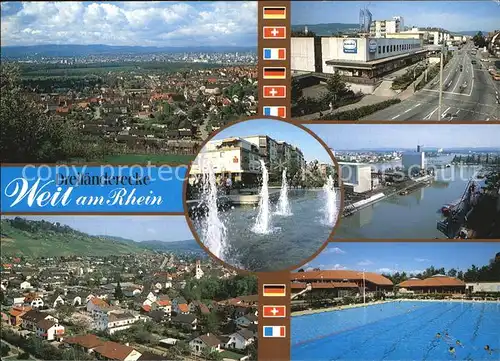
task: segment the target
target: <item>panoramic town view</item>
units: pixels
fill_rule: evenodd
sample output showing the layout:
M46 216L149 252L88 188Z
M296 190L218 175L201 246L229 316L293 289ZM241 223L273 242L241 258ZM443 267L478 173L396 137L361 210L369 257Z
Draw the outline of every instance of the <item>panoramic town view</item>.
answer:
M304 129L283 121L260 119L254 119L233 125L220 132L203 147L190 169L187 199L188 211L195 230L200 240L214 256L237 268L257 272L272 272L293 268L318 251L327 240L337 222L340 211L340 193L333 160L323 145Z
M30 217L2 217L1 294L1 346L2 360L153 360L256 360L257 340L257 278L251 275L239 275L212 261L194 240L183 216L34 216Z
M497 325L500 321L500 248L497 242L431 243L362 243L350 242L346 243L331 243L316 259L290 275L292 293L291 348L292 360L371 360L375 359L394 360L498 360L500 355L500 342Z
M208 2L2 2L1 11L2 130L1 161L9 162L105 161L114 163L155 161L185 163L192 159L202 141L213 131L231 121L257 114L257 2Z
M339 164L344 194L343 216L333 238L422 239L449 238L500 239L500 148L500 125L494 124L471 125L435 124L393 124L350 124L319 124L307 126L321 136L333 151Z
M430 2L426 1L396 2L389 1L303 2L292 3L291 65L292 69L292 117L303 120L374 120L489 121L500 120L500 3L493 1Z

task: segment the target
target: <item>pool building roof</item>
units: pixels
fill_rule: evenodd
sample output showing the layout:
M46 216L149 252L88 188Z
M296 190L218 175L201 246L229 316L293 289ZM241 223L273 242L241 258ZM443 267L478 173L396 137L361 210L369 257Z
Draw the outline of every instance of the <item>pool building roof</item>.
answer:
M398 287L406 288L417 287L452 287L461 286L465 287L465 283L459 279L452 277L441 275L436 275L431 277L424 279L413 278L402 282L398 284Z
M328 281L334 284L339 284L346 288L346 282L355 285L354 281L362 281L363 278L367 281L379 286L392 286L393 282L389 279L379 274L371 272L365 272L361 271L339 270L321 270L319 271L308 271L291 273L291 280L293 281L307 283L315 281L315 282Z

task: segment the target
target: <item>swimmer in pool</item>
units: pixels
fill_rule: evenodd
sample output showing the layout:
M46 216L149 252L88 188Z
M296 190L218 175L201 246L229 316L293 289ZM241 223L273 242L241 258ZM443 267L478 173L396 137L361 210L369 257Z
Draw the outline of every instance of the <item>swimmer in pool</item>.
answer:
M485 345L484 349L491 355L492 353L498 351L489 347L491 346L489 346L489 345Z
M455 355L455 348L451 346L449 349L449 353L453 355Z
M441 334L439 332L436 334L436 338L441 338Z
M461 344L460 340L456 340L456 345L461 346L459 347L464 347L462 343Z

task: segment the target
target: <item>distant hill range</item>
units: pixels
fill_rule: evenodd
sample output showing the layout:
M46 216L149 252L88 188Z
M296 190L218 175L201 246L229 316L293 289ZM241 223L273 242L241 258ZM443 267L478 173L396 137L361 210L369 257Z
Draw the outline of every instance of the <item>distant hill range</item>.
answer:
M0 243L2 255L37 257L52 257L76 255L81 256L100 256L151 253L156 251L178 253L186 253L204 255L204 251L195 240L191 240L171 242L154 241L138 242L120 237L102 236L94 236L75 230L68 226L52 222L27 220L20 217L10 219L1 219L1 234Z
M193 52L214 53L241 52L256 51L256 47L237 46L195 47L166 47L120 46L98 45L56 45L9 46L1 46L1 56L4 58L14 58L33 57L37 56L44 57L80 57L92 55L115 55L165 53L180 53Z
M483 35L484 36L488 34L488 31L480 30L477 30L473 31L464 31L450 32L453 34L459 34L469 36L474 36L479 32L481 31Z
M292 31L303 31L307 25L308 31L312 32L319 36L326 36L334 34L340 32L351 32L359 30L359 24L337 23L325 23L321 24L310 24L292 25Z

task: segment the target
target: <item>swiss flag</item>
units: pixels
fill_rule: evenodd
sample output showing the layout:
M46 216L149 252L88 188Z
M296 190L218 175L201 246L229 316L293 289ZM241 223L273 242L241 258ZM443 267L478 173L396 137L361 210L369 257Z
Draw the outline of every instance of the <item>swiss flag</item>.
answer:
M263 28L263 38L266 39L285 39L286 37L286 27L282 26L278 26L274 27L270 26L266 26L264 27Z
M263 86L263 97L266 98L285 98L286 96L286 86Z
M268 318L282 318L286 317L286 306L282 305L276 306L270 306L267 305L263 306L263 317Z

